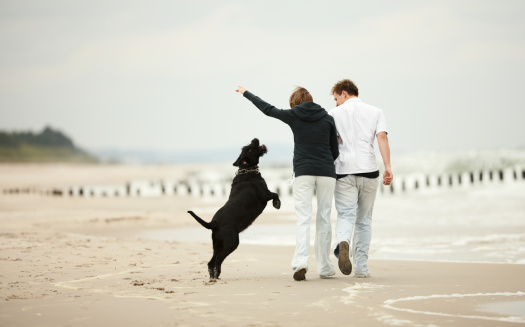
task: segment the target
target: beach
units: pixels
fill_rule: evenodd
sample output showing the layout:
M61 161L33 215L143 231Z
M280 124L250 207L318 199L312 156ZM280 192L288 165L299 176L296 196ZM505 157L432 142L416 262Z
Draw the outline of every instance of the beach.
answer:
M291 260L294 252L293 207L290 197L284 197L281 211L269 206L241 238L241 245L224 262L220 281L209 281L206 264L212 255L210 232L200 227L185 211L192 210L208 221L225 199L187 195L90 197L0 193L0 326L320 326L513 326L525 324L525 182L510 185L488 185L471 189L459 188L450 190L378 197L374 213L374 230L369 265L373 277L363 278L342 275L337 269L337 259L331 256L337 271L335 277L322 279L317 275L312 247L307 281L297 282L292 279ZM180 178L189 166L0 165L0 189L25 188L41 189L86 183L105 184L123 183L131 179ZM332 210L333 226L337 215Z

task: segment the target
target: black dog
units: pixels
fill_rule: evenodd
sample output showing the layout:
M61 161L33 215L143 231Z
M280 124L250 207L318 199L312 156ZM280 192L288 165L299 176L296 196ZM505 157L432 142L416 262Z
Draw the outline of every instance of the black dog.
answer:
M273 200L273 206L279 210L281 203L278 194L270 192L265 181L260 174L258 168L259 158L268 152L265 145L259 146L259 141L256 137L249 145L243 147L240 155L233 165L239 168L233 181L229 198L225 205L216 212L211 222L207 223L191 211L188 211L201 225L208 229L212 229L213 255L208 264L208 270L210 275L210 279L218 279L221 273L221 266L226 257L234 251L239 246L239 233L246 229L264 210L269 200Z

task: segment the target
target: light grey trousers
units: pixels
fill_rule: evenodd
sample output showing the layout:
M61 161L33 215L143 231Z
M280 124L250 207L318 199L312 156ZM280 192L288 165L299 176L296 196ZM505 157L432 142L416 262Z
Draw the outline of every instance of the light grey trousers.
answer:
M297 271L303 268L308 269L310 238L310 230L312 211L312 202L315 188L317 200L316 233L314 245L315 251L317 270L320 276L329 276L335 272L334 267L329 257L332 232L331 227L330 217L336 181L335 178L320 176L303 175L295 178L293 186L294 202L297 219L296 244L296 248L292 263L292 270Z
M367 263L368 257L368 253L371 241L371 229L373 209L379 183L379 178L371 179L360 176L349 175L338 180L335 189L335 204L337 212L337 220L335 229L337 242L334 246L335 247L342 241L347 241L351 247L351 252L353 257L354 269L355 274L360 275L365 275L369 274Z

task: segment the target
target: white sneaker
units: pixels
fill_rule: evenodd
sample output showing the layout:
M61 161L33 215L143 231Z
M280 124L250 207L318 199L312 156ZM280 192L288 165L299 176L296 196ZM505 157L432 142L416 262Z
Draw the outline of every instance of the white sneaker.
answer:
M370 273L355 273L355 277L358 278L366 278L371 277Z
M324 275L320 275L321 280L322 279L326 279L330 278L330 277L335 275L335 271L333 271L328 274Z

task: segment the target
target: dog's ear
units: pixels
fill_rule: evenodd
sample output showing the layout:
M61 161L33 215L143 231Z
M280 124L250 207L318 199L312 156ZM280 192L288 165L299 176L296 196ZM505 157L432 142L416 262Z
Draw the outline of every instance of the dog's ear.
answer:
M233 164L233 166L239 167L241 161L242 153L241 151L241 153L237 159Z

